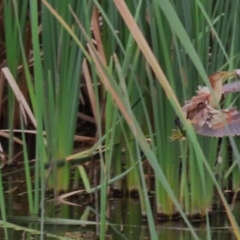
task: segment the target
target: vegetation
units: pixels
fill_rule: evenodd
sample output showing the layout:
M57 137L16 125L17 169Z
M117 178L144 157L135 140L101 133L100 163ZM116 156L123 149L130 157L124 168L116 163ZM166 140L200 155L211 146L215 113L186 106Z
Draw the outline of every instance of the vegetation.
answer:
M207 76L216 71L239 68L240 48L238 39L239 1L173 0L159 1L155 0L127 1L127 5L123 0L105 1L76 0L58 1L54 0L30 1L5 0L0 2L0 25L4 31L0 33L0 59L1 73L0 104L2 124L0 134L7 139L2 145L3 150L8 156L7 164L11 164L20 144L25 167L16 171L24 170L27 191L29 212L35 216L40 213L41 231L44 231L44 221L51 220L45 218L45 198L47 191L53 189L55 198L62 201L69 196L83 193L94 194L101 201L97 210L100 239L105 239L107 221L106 214L109 190L132 194L138 193L141 204L141 213L147 217L151 238L158 239L154 222L154 216L172 217L179 213L190 230L193 239L200 239L189 221L190 217L197 216L206 220L207 238L211 239L209 217L214 201L214 187L226 212L236 238L240 240L240 231L224 195L224 190L231 190L237 193L240 183L239 137L218 139L196 136L192 126L186 121L181 110L181 104L192 96L200 85L209 85ZM170 142L169 138L177 114L188 132L186 141ZM3 167L0 178L0 204L3 222L7 220L3 190L2 175L14 175L17 171L5 173ZM230 96L223 102L227 107L234 101L237 106L240 100ZM156 212L153 212L148 195L153 193ZM82 126L91 126L93 130L88 135ZM54 219L59 224L68 222ZM7 225L4 236L8 238ZM32 155L35 161L31 164ZM34 174L34 182L30 179ZM63 191L68 194L59 195Z

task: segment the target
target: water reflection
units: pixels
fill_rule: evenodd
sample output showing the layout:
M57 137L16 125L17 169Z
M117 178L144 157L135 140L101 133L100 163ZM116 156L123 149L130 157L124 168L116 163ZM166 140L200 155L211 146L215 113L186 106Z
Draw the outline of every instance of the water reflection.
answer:
M106 227L107 235L106 239L120 240L125 239L133 240L140 239L151 239L146 219L141 216L140 205L139 201L131 199L110 199L106 215L111 224ZM80 204L80 206L61 205L56 208L52 202L47 202L45 215L49 217L57 218L62 218L82 220L96 220L94 205ZM44 231L55 235L68 237L68 239L97 239L97 226L78 226L46 224L44 228ZM182 220L177 221L161 222L156 222L157 227L158 239L177 240L175 239L192 240L192 235ZM210 222L212 239L225 240L231 240L235 239L225 214L219 212L212 215ZM22 231L9 228L8 231L9 235L9 239L13 240L28 239L40 239L40 235L34 235L26 231ZM192 223L199 239L207 239L206 225L204 221ZM31 229L40 230L40 223L27 223L29 222L9 221ZM236 202L233 212L239 224L240 222L240 202ZM26 216L26 209L22 208L21 215L19 209L15 210L13 209L7 213L11 213L13 216L20 215ZM9 205L7 208L10 210L14 203L14 201L8 200ZM49 240L55 239L57 238L45 235L44 239ZM4 239L3 229L1 228L0 239Z

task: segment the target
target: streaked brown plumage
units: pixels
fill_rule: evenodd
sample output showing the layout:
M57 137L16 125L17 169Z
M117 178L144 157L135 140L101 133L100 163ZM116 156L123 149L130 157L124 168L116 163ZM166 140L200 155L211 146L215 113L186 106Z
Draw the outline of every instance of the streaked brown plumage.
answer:
M218 72L214 74L209 77L209 81L212 87L212 93L208 87L199 87L196 95L186 102L182 109L187 119L189 119L193 125L197 133L201 135L218 137L240 135L240 112L233 108L225 109L221 111L217 107L221 100L223 94L240 91L240 82L231 83L224 86L223 82L232 77L239 74L238 70L230 72ZM172 140L178 139L182 137L177 137L177 131L174 130Z
M208 105L203 109L203 110L199 111L191 121L197 133L201 135L217 137L230 136L240 135L240 112L235 109L236 108L231 108L220 111L213 108Z

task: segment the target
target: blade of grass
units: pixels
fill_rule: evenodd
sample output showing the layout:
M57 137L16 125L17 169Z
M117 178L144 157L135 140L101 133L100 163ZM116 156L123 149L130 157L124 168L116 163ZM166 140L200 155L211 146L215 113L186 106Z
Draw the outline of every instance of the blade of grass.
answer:
M178 210L182 216L184 220L188 226L191 232L194 239L198 239L198 238L194 230L185 215L171 189L161 169L157 163L156 157L155 157L146 141L144 136L135 118L132 114L128 109L124 100L124 99L116 88L116 82L114 81L109 82L107 77L99 62L100 57L99 59L95 56L96 52L93 52L92 48L89 47L89 51L92 57L97 69L99 73L99 75L105 86L111 94L115 102L120 110L124 116L132 131L136 139L138 139L138 142L146 156L149 160L152 165L153 169L158 173L156 175L165 187L169 195L175 204Z

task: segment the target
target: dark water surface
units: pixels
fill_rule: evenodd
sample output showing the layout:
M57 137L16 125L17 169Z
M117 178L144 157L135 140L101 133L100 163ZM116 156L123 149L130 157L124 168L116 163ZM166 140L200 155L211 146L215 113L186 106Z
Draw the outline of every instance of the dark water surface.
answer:
M150 237L147 222L141 215L140 210L140 204L138 200L128 199L110 199L109 202L106 216L107 216L111 224L105 227L107 234L106 239L120 240L125 239L130 239L134 240L141 239L150 239ZM62 204L56 208L51 200L47 202L45 216L56 218L62 218L82 220L96 221L96 216L94 213L94 206L86 204L86 199L83 198L73 201L81 206L73 206ZM96 235L97 230L98 230L96 226L78 226L50 224L46 224L44 227L44 232L59 236L59 238L45 235L43 239L49 240L56 239L98 239ZM184 240L191 240L192 238L191 234L184 223L180 220L178 221L171 221L167 222L159 221L156 222L158 235L158 239L169 240L175 240L179 239ZM210 223L211 225L211 233L212 239L227 240L231 240L236 239L232 233L231 229L226 216L222 213L217 213L212 216ZM26 195L20 195L20 196L8 199L7 202L6 211L8 216L26 216L28 212ZM9 240L32 239L40 239L40 236L26 231L8 228ZM26 219L20 220L9 218L9 222L31 229L40 230L40 223ZM192 222L196 232L200 239L207 239L206 225L204 221ZM240 223L240 202L236 202L235 207L233 211L237 221ZM4 236L3 228L1 228L0 239L5 239Z
M107 207L106 216L110 224L106 225L106 239L120 240L125 239L135 240L140 239L150 239L149 228L146 220L142 217L140 209L140 201L129 198L124 198L120 199L109 199ZM12 240L31 239L41 239L39 233L42 229L38 219L28 217L28 205L27 196L24 184L24 177L15 177L7 177L5 185L6 212L8 218L8 222L27 228L26 230L18 229L14 226L8 227L8 239ZM86 220L96 222L98 219L95 213L99 211L99 207L91 196L81 196L70 199L65 199L76 206L65 204L56 204L50 199L45 201L45 217L78 220ZM58 239L82 239L93 240L98 239L97 234L99 228L96 224L84 226L65 224L58 225L53 222L44 224L44 233L48 233L42 238L47 240ZM154 220L157 227L158 239L169 240L193 240L192 235L182 220L163 222L162 221ZM219 211L213 214L210 219L211 233L212 240L232 240L236 239L233 234L229 223L227 217L224 213ZM194 221L192 224L199 238L204 240L207 239L206 225L205 221ZM240 201L234 202L233 213L240 226ZM0 227L0 240L4 239L4 229Z

